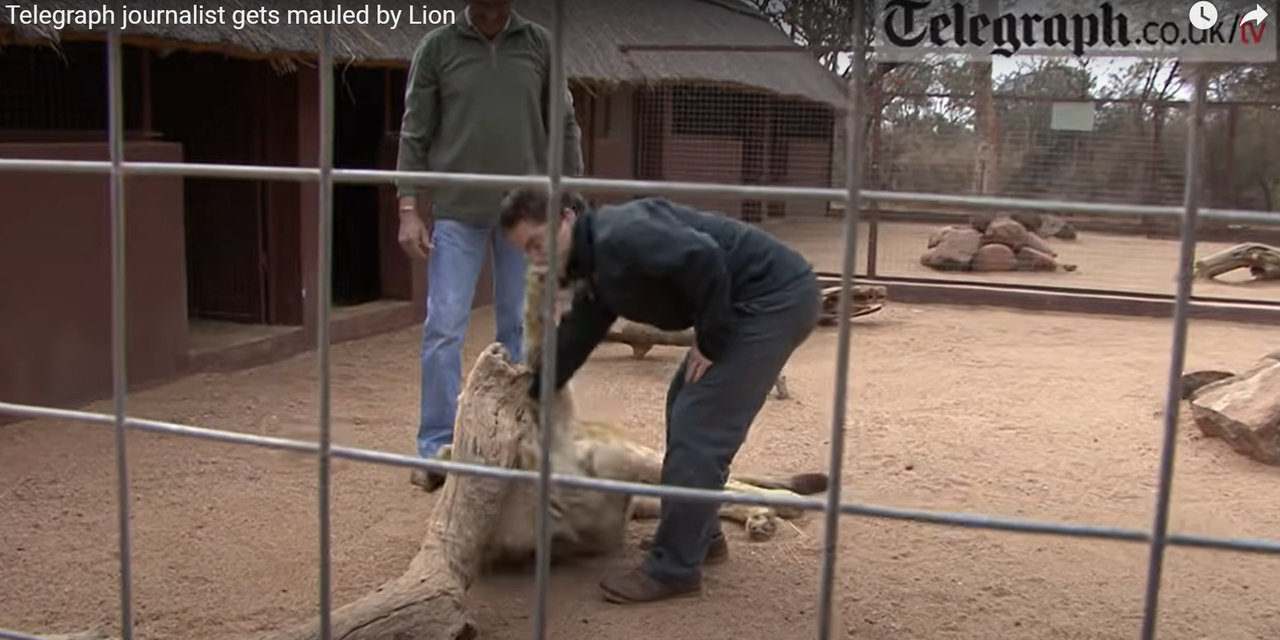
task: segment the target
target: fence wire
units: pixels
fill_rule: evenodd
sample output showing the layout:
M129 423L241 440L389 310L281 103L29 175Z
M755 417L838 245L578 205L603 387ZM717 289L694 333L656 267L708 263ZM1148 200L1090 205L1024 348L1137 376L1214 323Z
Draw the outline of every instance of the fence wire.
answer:
M132 553L129 518L130 491L126 436L129 429L316 454L319 479L319 637L331 638L330 464L334 458L538 483L539 505L534 639L547 638L547 580L550 568L548 507L551 483L664 498L786 506L825 512L823 554L820 573L817 638L833 638L833 588L840 515L853 515L960 527L1148 543L1150 552L1140 639L1155 639L1163 562L1168 545L1280 555L1280 541L1186 535L1169 532L1169 507L1174 468L1180 377L1185 353L1196 220L1200 217L1242 221L1267 219L1255 211L1198 210L1207 80L1198 75L1186 140L1183 206L1096 205L1072 202L861 190L860 146L863 112L858 99L863 73L861 45L856 42L845 119L845 183L842 189L593 179L562 176L557 129L563 126L564 102L551 99L548 176L506 176L334 169L333 164L333 34L324 26L319 54L320 95L320 167L308 168L125 162L123 152L124 124L121 32L113 29L107 39L110 162L0 160L0 171L37 171L109 174L111 187L111 267L113 414L103 414L0 402L0 412L24 418L71 420L114 427L118 485L121 634L127 640L133 638ZM667 195L843 202L845 240L829 469L834 482L826 498L769 497L622 482L550 473L551 429L543 429L543 459L537 473L420 458L332 444L330 418L330 292L323 284L316 293L320 392L319 437L315 442L268 437L127 417L126 392L124 177L139 174L316 181L319 189L319 282L325 283L332 266L333 187L337 183L388 183L399 180L426 185L455 184L506 188L533 187L549 189L549 262L555 264L559 193L568 188L618 194L644 192ZM966 209L1022 209L1116 215L1182 216L1180 253L1154 522L1149 530L1008 518L989 514L929 511L841 501L841 483L851 336L850 310L858 215L861 201L943 204ZM563 83L564 0L554 0L552 82ZM555 337L549 304L544 307L544 367L554 370ZM0 628L0 639L33 640L36 636ZM544 386L541 421L548 421L550 386ZM861 33L861 11L854 11L853 33Z
M547 199L546 249L548 265L558 265L558 261L563 165L565 101L558 98L562 84L567 92L564 69L564 0L554 0L552 27L553 37L550 76L549 124L547 162L550 193ZM540 386L539 416L541 428L536 525L534 639L545 640L551 561L551 457L556 429L550 428L553 420L555 384L545 383ZM542 326L541 381L556 380L557 360L556 346L557 328L554 319L559 276L554 267L546 270L542 284L541 309Z
M111 337L113 402L118 514L118 552L120 559L120 610L123 640L133 640L132 569L130 558L132 545L130 488L126 421L127 372L126 263L125 184L121 169L124 160L123 55L119 32L113 31L108 42L108 87L110 176L111 308Z
M316 287L317 325L316 330L319 396L318 465L318 551L321 559L331 558L331 445L332 432L331 415L332 395L330 334L332 307L332 281L334 208L332 175L334 160L334 77L331 71L333 64L333 29L322 28L319 65L322 70L319 80L320 105L319 114L319 211L317 267L320 286ZM318 580L319 640L330 640L332 633L331 562L322 560L319 567ZM120 48L118 35L112 48Z

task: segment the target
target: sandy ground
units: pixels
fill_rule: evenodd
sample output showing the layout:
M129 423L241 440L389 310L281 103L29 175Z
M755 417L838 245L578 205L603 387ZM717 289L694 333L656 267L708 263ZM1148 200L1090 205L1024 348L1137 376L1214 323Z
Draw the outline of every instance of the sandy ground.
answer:
M1169 333L1167 322L1029 314L1011 311L896 305L860 321L855 335L845 496L892 505L973 511L1142 527L1150 524ZM316 611L316 473L310 456L138 433L130 437L133 484L135 590L140 638L195 640L232 638L310 616ZM1142 545L977 531L846 517L840 530L836 629L848 637L879 639L1047 640L1133 638L1138 630L1147 551ZM0 626L41 633L117 622L116 518L110 429L57 422L29 422L0 428ZM751 543L730 528L733 559L708 571L706 595L698 599L630 608L606 606L597 596L595 581L605 567L637 562L639 551L554 575L550 619L553 637L588 640L659 638L788 638L813 634L822 530L816 513L769 543ZM334 598L345 603L398 573L414 552L433 498L412 490L404 470L337 461L334 466ZM1280 637L1280 559L1175 548L1167 564L1160 638L1249 640ZM314 358L306 356L254 370L189 378L131 397L131 414L272 436L312 437L317 413ZM335 438L341 443L409 453L416 414L417 329L336 346L333 357ZM1174 529L1217 535L1275 536L1280 528L1273 487L1280 471L1247 461L1184 425L1179 443ZM824 329L799 350L787 370L794 400L770 400L740 458L739 468L770 471L820 469L826 465L835 333ZM618 345L605 345L578 376L584 415L621 422L638 438L657 444L665 380L681 352L662 348L637 363ZM489 579L474 592L484 638L529 638L532 577L514 576ZM1239 368L1274 346L1274 329L1206 323L1193 326L1190 366ZM472 358L492 334L491 314L482 309L473 322L466 357ZM636 538L653 525L636 524Z
M877 245L877 269L880 276L925 278L952 281L1028 284L1125 292L1174 294L1178 241L1082 232L1076 241L1049 240L1063 262L1078 265L1078 271L1070 273L1002 273L986 274L937 272L919 264L920 255L924 252L929 234L942 226L902 223L880 223ZM843 263L843 225L837 218L789 218L782 221L765 224L770 231L804 253L819 270L839 272ZM1197 282L1194 287L1195 295L1244 300L1280 301L1280 282L1253 282L1246 270L1238 270L1212 282ZM856 267L858 274L866 274L868 227L864 222L859 228ZM1197 258L1231 247L1230 243L1200 242L1197 246Z

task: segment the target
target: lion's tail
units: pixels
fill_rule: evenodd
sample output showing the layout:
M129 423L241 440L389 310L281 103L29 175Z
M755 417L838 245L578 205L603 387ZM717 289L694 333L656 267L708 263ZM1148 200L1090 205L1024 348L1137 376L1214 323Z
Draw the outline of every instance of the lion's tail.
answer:
M733 476L737 481L764 489L783 490L790 491L799 495L813 495L824 492L828 489L830 482L828 474L822 473L800 473L787 478L774 478L750 476Z

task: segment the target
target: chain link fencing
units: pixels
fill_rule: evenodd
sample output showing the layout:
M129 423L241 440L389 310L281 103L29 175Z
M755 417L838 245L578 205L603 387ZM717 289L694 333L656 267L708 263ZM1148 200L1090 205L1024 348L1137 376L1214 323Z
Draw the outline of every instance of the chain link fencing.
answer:
M1188 81L1173 62L1159 60L1109 66L1042 61L1024 64L993 79L989 93L972 89L983 65L903 65L889 72L872 97L868 140L862 148L868 159L864 180L868 189L1097 204L1097 212L1013 206L989 210L1036 222L1038 215L1054 215L1069 229L1048 241L1061 263L1075 269L1069 273L1019 273L939 270L924 263L930 235L941 226L970 224L973 211L955 205L879 202L868 206L877 239L862 267L865 273L882 277L1065 289L1102 294L1139 294L1171 298L1175 289L1178 218L1144 212L1141 207L1175 207L1183 200L1187 174L1186 150L1192 112ZM1280 166L1261 140L1280 129L1280 119L1275 102L1232 95L1229 76L1212 82L1200 131L1202 150L1196 166L1201 175L1197 196L1202 207L1253 213L1248 222L1205 219L1197 222L1197 260L1246 242L1280 245ZM1280 302L1277 291L1240 285L1253 279L1240 270L1223 278L1196 281L1197 298L1273 305Z
M110 161L0 160L0 172L75 172L108 175L111 181L113 410L109 415L0 402L0 413L23 417L81 421L115 429L119 516L120 624L125 638L133 637L130 482L126 435L131 429L316 455L320 540L319 638L330 638L329 465L334 458L538 483L541 514L532 638L545 638L550 535L546 519L552 482L639 495L801 507L825 512L816 635L823 640L839 636L832 628L832 585L841 515L1056 536L1122 540L1150 545L1142 633L1143 640L1153 639L1165 551L1170 545L1280 554L1280 541L1198 536L1169 531L1169 498L1198 222L1256 224L1265 218L1245 211L1201 210L1202 203L1227 208L1266 206L1268 194L1243 180L1234 189L1216 183L1214 169L1226 140L1212 132L1229 129L1231 108L1206 104L1209 81L1200 76L1189 103L1163 110L1162 135L1153 133L1152 124L1129 124L1124 109L1104 110L1096 102L1078 104L1057 109L1050 103L1018 98L996 98L1001 132L998 153L955 119L969 108L947 97L889 94L865 129L863 100L850 100L843 110L797 103L772 97L732 95L709 89L647 89L633 104L664 103L651 112L671 117L636 116L639 126L670 126L660 149L641 150L636 179L397 172L333 167L334 54L332 29L324 28L320 56L319 167L133 162L124 158L124 80L120 31L110 31L107 47ZM829 446L832 489L825 499L768 499L730 492L710 492L550 474L550 429L543 429L543 459L538 472L430 460L332 444L328 328L333 305L323 286L315 300L321 405L318 442L281 439L129 417L126 409L125 210L123 196L126 175L206 176L232 180L280 180L313 184L319 195L319 282L327 282L332 259L334 184L384 184L400 179L427 185L467 184L495 188L575 189L602 199L664 195L761 221L771 217L844 217L822 235L843 238L837 266L843 284ZM1083 227L1086 220L1149 226L1154 221L1181 234L1162 265L1165 285L1176 298L1153 525L1147 529L1037 521L980 513L939 512L841 500L851 328L848 311L856 268L861 266L861 236L876 225L883 243L895 211L957 217L981 210L1051 212ZM1079 136L1053 126L1056 116L1069 122L1080 118L1079 104L1093 104L1094 113L1106 113L1106 135ZM876 273L894 273L888 244L872 250ZM557 37L564 34L564 0L555 1L555 17L548 26ZM551 101L552 140L557 139L564 105ZM564 77L561 44L553 58L553 82ZM975 178L974 159L999 158ZM0 629L0 638L31 640L32 635ZM855 57L851 78L861 78L868 70ZM1269 118L1242 106L1238 118ZM861 220L865 208L876 216L869 227ZM544 337L548 352L554 352L553 330ZM850 81L850 92L861 96L864 86ZM1179 193L1183 183L1193 186L1184 198Z

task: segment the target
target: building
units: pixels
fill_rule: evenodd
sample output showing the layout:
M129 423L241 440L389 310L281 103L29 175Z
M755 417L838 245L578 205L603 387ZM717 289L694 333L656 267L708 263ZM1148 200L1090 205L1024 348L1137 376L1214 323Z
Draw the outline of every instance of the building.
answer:
M600 177L826 186L830 183L833 109L843 101L843 87L806 52L680 51L679 45L791 45L785 35L736 0L593 0L568 6L566 64L582 125L588 174ZM129 368L134 381L163 380L181 372L249 363L304 350L314 341L315 311L307 292L316 290L317 190L313 184L149 176L127 180ZM215 26L131 27L124 38L126 156L130 160L315 166L318 153L317 26ZM0 237L0 399L16 402L75 402L104 395L110 387L108 181L100 175L0 173L0 191L6 194ZM7 24L6 11L0 25L0 158L107 159L107 91L103 32L54 31ZM341 340L410 324L421 319L424 278L394 245L394 193L391 186L340 185L335 191L334 337ZM335 28L336 74L335 161L340 168L393 168L407 64L420 37L433 27L360 25ZM822 206L717 199L698 203L747 218L821 212ZM516 9L531 19L549 25L550 0L521 0ZM416 8L460 11L462 3L418 0ZM40 1L42 10L77 6L68 0ZM240 0L224 0L227 11L254 7ZM189 3L166 0L147 5L189 8ZM309 0L290 7L320 6Z

